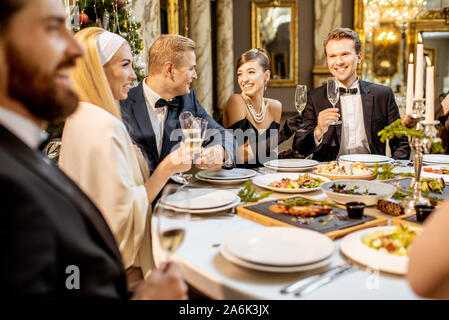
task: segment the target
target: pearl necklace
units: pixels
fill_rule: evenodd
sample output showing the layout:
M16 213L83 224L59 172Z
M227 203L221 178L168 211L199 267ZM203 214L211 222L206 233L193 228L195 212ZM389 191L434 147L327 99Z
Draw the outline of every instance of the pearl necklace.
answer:
M265 116L266 112L266 106L264 102L264 100L262 97L262 104L260 113L257 113L252 105L242 92L242 96L247 106L247 107L251 114L253 118L256 123L260 123L264 121Z

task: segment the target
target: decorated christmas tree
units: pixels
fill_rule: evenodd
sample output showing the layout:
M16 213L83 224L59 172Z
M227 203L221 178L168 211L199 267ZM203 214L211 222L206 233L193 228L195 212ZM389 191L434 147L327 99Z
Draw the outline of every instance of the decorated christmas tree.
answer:
M131 47L134 58L134 68L139 81L145 77L145 60L142 55L143 43L138 31L140 27L140 23L135 20L132 10L132 0L74 0L67 4L71 13L71 25L74 33L86 27L96 26L121 35L127 40Z

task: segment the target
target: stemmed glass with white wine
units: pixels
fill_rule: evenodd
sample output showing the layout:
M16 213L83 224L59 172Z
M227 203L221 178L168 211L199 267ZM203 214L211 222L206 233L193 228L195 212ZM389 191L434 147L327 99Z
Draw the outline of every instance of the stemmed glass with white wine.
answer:
M301 115L303 110L305 109L307 101L307 86L305 85L298 85L296 86L295 97L295 105L297 112L298 110L299 115Z
M176 193L178 188L172 185L168 185L164 190L153 211L153 216L156 222L155 230L157 233L157 237L159 241L159 246L165 254L165 260L169 261L172 254L176 252L181 245L185 237L188 224L190 220L190 214L184 210L180 210L170 205L172 202L176 201Z
M327 96L329 101L332 105L333 109L338 102L340 95L339 89L339 85L337 79L334 77L328 77L327 82ZM338 120L331 122L330 125L334 125L341 124L341 120Z

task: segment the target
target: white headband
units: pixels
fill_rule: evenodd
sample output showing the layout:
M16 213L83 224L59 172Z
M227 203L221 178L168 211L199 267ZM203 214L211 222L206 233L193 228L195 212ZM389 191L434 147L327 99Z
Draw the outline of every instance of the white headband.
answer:
M126 41L125 39L117 34L107 31L105 31L97 37L97 50L103 67L109 61L119 49Z

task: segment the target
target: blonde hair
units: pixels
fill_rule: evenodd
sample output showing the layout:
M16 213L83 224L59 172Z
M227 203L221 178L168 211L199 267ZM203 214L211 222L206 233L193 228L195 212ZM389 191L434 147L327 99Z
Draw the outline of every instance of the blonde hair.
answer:
M75 38L79 41L86 51L84 56L77 60L75 69L72 74L73 86L79 96L81 101L89 102L102 108L117 118L122 120L119 103L114 98L112 91L101 63L97 48L97 37L106 31L102 28L92 27L88 27L75 34Z
M195 50L196 44L193 40L179 35L169 34L164 34L159 37L150 48L148 52L149 59L148 64L148 73L152 75L160 73L165 62L170 61L177 67L181 64L185 56L185 52L189 50Z

